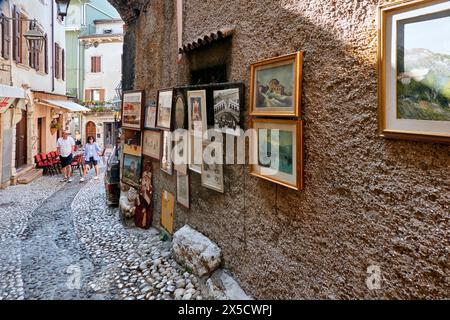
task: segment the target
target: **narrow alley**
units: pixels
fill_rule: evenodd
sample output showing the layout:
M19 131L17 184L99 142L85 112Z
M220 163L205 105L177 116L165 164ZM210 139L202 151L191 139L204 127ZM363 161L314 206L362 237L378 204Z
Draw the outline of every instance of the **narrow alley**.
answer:
M45 176L28 185L18 185L0 191L0 235L0 299L124 299L128 300L141 299L151 300L158 299L173 299L176 293L178 299L202 299L197 278L182 269L171 257L170 242L160 240L159 232L154 228L149 231L126 227L120 217L117 208L105 206L105 193L102 180L87 179L86 183L80 183L77 176L72 183L62 183L59 176Z

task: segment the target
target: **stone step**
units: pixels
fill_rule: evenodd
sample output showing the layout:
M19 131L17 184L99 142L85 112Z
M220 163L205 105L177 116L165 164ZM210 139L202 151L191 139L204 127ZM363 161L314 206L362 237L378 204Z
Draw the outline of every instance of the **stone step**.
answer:
M42 176L43 174L43 170L41 169L32 169L22 174L20 174L17 178L17 182L20 184L27 184Z

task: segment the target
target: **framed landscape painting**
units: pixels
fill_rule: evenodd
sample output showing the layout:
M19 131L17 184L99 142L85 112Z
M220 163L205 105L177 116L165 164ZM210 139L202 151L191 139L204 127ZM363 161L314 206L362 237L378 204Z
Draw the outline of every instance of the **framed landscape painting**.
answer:
M161 156L161 131L145 130L143 136L143 142L142 153L145 155L155 159L160 160Z
M172 113L173 93L173 89L158 90L157 103L157 108L156 127L163 129L171 130Z
M273 116L298 117L301 113L300 107L301 103L302 75L303 55L302 50L295 53L265 60L252 64L250 68L250 115L255 116Z
M122 108L122 127L136 130L140 130L142 126L143 122L144 96L144 91L140 90L135 90L131 91L126 91L123 93Z
M135 155L123 154L123 160L122 181L125 183L134 187L139 188L140 184L141 173L142 161L142 157L134 156Z
M252 141L250 153L251 160L250 171L251 175L276 183L295 190L303 190L303 121L293 120L259 119L255 119L251 122L251 126L256 132L256 141Z
M392 138L450 143L450 9L450 1L421 0L400 3L380 7L379 20L379 50L378 54L379 70L379 123L381 136Z

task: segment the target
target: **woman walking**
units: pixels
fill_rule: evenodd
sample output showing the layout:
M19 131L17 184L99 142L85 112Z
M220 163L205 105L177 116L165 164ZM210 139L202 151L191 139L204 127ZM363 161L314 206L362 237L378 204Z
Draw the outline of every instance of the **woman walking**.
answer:
M95 139L93 136L89 136L87 140L88 141L85 146L84 153L85 166L84 169L84 175L85 175L89 172L90 168L90 167L94 166L96 175L95 174L94 180L98 180L99 172L98 163L100 159L100 154L102 150L100 146L96 143ZM84 181L84 177L80 179L81 182Z

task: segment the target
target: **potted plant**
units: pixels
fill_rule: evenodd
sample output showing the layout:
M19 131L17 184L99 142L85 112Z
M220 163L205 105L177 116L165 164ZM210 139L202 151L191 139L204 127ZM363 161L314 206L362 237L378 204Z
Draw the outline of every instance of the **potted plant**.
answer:
M54 135L57 131L61 129L61 126L55 118L51 123L50 128L51 134Z

